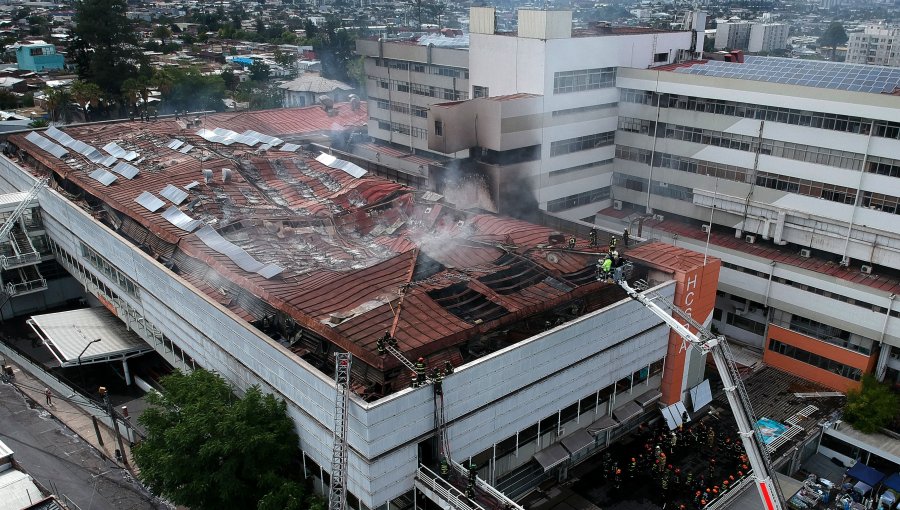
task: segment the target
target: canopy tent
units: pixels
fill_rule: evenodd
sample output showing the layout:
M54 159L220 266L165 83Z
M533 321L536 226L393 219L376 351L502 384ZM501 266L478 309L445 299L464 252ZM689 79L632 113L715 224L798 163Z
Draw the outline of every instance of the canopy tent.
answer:
M590 434L596 435L602 432L615 427L620 424L609 415L605 415L589 425L586 429Z
M868 466L861 462L857 462L847 471L846 475L864 483L869 486L874 487L886 476L884 474Z
M570 454L558 443L554 443L554 444L534 454L534 459L541 465L545 472L561 464L570 458Z
M154 350L107 309L98 307L41 315L32 316L27 322L62 367L127 359Z

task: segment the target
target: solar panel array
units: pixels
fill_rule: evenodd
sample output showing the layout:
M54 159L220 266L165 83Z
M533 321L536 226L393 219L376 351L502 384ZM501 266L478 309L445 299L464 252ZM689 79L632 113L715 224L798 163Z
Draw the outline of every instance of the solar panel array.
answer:
M281 139L267 135L251 130L247 130L243 133L239 133L223 128L216 128L212 130L206 129L201 129L195 133L209 142L220 143L226 145L230 145L234 143L241 143L252 147L257 144L262 143L273 147L285 143Z
M675 69L676 73L740 79L832 89L876 93L890 93L900 87L900 69L876 66L773 57L747 56L744 63L735 63L720 61L710 61L706 63Z
M138 153L134 151L127 151L114 142L110 142L104 146L103 150L112 155L113 157L126 160L127 161L131 161L138 157Z
M194 148L194 146L190 144L186 144L178 151L183 154L187 154L188 152Z
M65 148L40 135L35 132L31 132L26 136L26 140L36 145L43 150L60 159L67 155L68 153Z
M185 142L182 141L177 139L172 139L166 146L171 149L174 150L178 150Z
M90 177L96 180L105 186L108 186L117 180L117 177L113 174L102 168L98 168L88 175Z
M188 197L188 193L168 183L165 188L159 192L165 198L169 200L176 205L178 205L184 201Z
M151 193L144 191L135 199L135 203L136 202L151 212L155 212L166 205L164 202Z
M254 272L267 279L271 278L281 273L284 269L276 264L265 264L257 260L251 255L241 248L234 244L224 238L210 226L206 225L196 233L199 239L210 248L221 254L226 256L242 269L248 272Z
M291 143L287 143L282 146L280 150L290 152L294 152L300 148L300 146L296 144Z

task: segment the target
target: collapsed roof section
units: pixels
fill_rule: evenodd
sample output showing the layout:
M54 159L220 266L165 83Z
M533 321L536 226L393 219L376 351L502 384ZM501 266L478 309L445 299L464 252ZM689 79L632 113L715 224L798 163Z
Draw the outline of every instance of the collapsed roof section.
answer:
M202 138L193 122L164 121L153 123L123 123L66 128L67 135L100 148L114 142L123 152L134 151L143 157L131 163L140 170L132 179L119 179L107 186L90 177L96 165L79 153L59 160L22 135L12 135L9 142L31 156L23 161L54 171L58 189L87 201L99 218L147 251L158 255L195 287L326 371L333 350L351 351L361 362L353 369L374 397L397 387L404 378L395 359L376 355L375 340L391 331L406 356L460 362L509 344L621 298L616 287L595 281L594 270L598 250L582 240L571 250L550 229L514 219L458 210L444 204L419 200L416 191L388 180L352 172L317 152L260 150L238 142L226 145ZM266 122L258 122L259 135L286 138L303 134L264 129ZM319 108L295 110L300 127L315 124L303 115L318 115ZM173 138L197 147L187 155L171 147ZM262 117L282 114L254 111ZM238 115L245 121L253 114Z

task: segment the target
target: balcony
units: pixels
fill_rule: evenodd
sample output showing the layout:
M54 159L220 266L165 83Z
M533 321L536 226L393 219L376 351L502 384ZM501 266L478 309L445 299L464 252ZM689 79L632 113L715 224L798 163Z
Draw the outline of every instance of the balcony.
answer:
M10 233L8 239L0 245L0 269L7 270L30 265L34 265L40 262L41 256L35 248L26 232L17 224Z
M12 297L43 291L47 289L47 283L34 265L29 265L14 269L4 274L5 293Z

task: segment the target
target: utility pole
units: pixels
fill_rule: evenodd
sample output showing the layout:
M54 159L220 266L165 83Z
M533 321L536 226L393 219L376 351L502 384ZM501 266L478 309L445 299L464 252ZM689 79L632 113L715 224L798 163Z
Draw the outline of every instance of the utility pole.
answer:
M116 455L117 459L121 459L126 468L130 467L125 453L124 446L117 419L116 414L113 408L106 388L101 386L98 391L103 398L108 414L112 421L114 430L116 435L117 443L119 447L116 451Z

